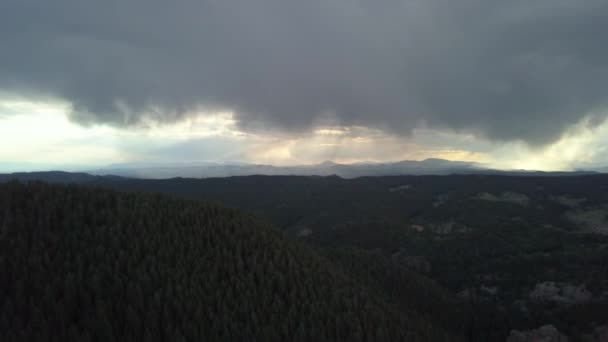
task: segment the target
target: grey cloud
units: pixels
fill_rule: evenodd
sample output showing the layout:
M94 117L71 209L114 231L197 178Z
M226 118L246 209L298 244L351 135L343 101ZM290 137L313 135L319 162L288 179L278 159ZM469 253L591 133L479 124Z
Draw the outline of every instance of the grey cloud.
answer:
M198 108L235 110L240 126L247 130L279 129L287 132L306 131L326 112L339 124L369 126L405 135L421 124L440 129L472 132L497 140L521 139L535 145L554 141L566 128L589 115L599 115L608 105L608 45L603 34L608 31L608 3L604 0L515 0L511 1L445 0L320 0L298 1L270 0L145 0L54 0L3 0L0 4L0 90L35 96L56 96L73 103L72 119L85 123L100 122L121 125L137 124L144 115L159 121L173 121Z

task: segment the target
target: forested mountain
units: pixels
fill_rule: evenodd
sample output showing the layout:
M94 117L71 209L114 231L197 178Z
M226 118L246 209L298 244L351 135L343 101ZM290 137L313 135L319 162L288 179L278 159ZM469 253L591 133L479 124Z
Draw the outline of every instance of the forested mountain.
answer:
M441 327L452 335L464 335L470 341L504 341L512 330L531 331L547 324L554 326L573 341L602 341L587 338L597 331L608 331L608 232L608 175L553 177L540 176L454 175L438 176L367 177L354 179L335 177L256 176L209 179L183 179L146 180L111 177L92 177L76 183L90 187L102 187L128 192L170 193L173 197L210 201L245 211L273 224L292 239L305 244L323 259L398 311L411 310L432 323L442 322Z
M431 282L413 274L400 280L411 285L399 292L401 297L395 304L374 283L382 280L368 278L370 267L352 272L339 260L344 258L343 252L319 254L257 219L233 210L189 200L169 199L160 195L115 192L92 187L63 186L32 183L7 182L0 187L0 341L359 341L455 341L460 327L436 319L449 307ZM420 293L426 293L431 300L427 303ZM411 293L412 304L408 305L407 292Z

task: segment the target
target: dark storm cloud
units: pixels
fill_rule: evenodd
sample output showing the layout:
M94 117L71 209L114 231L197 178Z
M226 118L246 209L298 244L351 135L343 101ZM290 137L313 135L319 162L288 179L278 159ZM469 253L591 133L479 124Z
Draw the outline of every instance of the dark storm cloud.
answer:
M581 118L605 109L608 101L608 2L604 0L514 0L510 1L442 0L311 0L305 1L253 0L119 0L95 1L81 0L2 0L0 7L0 91L64 98L73 104L72 118L81 122L101 122L122 125L137 123L144 113L154 119L169 122L197 108L235 110L241 127L252 130L264 127L289 131L304 131L315 125L320 114L329 113L340 124L369 126L405 134L421 123L442 129L467 130L499 140L523 139L533 144L549 142Z

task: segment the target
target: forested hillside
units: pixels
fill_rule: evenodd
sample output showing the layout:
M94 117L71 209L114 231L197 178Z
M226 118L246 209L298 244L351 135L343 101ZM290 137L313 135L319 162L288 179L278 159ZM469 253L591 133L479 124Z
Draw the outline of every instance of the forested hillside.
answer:
M354 341L456 341L454 328L432 321L443 302L424 305L418 297L409 305L403 291L397 304L388 301L383 291L376 291L370 282L354 276L334 258L317 254L300 243L285 238L282 233L256 219L233 210L194 201L169 199L165 196L115 192L91 187L59 186L35 183L8 182L0 186L0 341ZM428 290L413 288L412 295Z
M573 341L601 341L598 331L608 332L608 240L608 175L557 177L516 177L481 175L372 177L353 179L334 177L272 177L260 176L206 179L182 179L150 180L109 177L86 177L70 174L44 173L11 176L27 181L37 177L54 182L76 182L91 188L110 188L128 193L140 191L170 194L174 197L217 202L247 212L270 222L291 238L281 240L323 260L322 264L335 270L397 311L437 324L451 335L464 335L470 341L504 341L512 330L529 331L551 324Z

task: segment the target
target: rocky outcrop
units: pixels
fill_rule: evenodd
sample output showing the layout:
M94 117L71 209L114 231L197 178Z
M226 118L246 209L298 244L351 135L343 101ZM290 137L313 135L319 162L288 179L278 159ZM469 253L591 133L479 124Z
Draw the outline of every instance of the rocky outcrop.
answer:
M550 197L550 199L558 203L570 208L576 208L580 206L582 204L588 200L585 198L578 198L565 195L561 195L563 196L554 196Z
M483 192L476 195L474 199L487 201L498 202L503 202L521 205L522 206L528 206L530 201L529 197L527 195L513 192L505 192L499 195L495 195L487 192Z
M305 238L310 236L314 233L313 232L310 228L302 228L297 232L297 236L303 238Z
M506 342L568 342L568 338L564 335L559 332L554 326L550 325L545 325L537 329L530 330L524 331L512 330L510 334L506 340Z
M405 185L397 186L390 188L389 187L389 192L399 192L409 190L411 187L411 185L407 184Z
M445 221L447 222L443 222L432 224L431 227L431 231L436 234L445 235L449 234L453 232L455 226L455 222L453 221Z
M572 304L585 303L592 299L592 293L586 289L585 285L574 285L566 283L558 283L549 281L536 284L535 288L529 293L529 297L532 301L541 302L554 302L560 304Z

